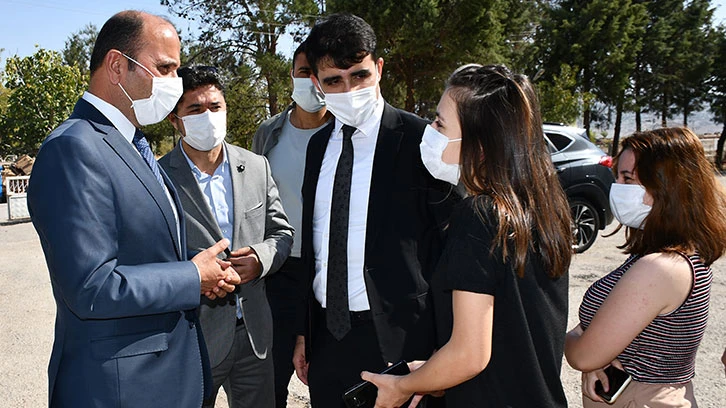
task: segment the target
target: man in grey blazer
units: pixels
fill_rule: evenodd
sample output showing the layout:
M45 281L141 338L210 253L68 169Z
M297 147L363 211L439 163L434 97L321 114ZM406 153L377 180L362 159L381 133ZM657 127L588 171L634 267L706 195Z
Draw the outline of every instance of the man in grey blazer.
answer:
M204 407L213 407L219 387L224 384L232 407L263 408L274 406L274 389L272 353L272 318L265 291L265 277L278 270L290 253L294 231L283 211L278 192L266 159L239 147L225 143L226 129L226 105L223 85L214 67L194 66L180 68L177 72L183 81L184 92L168 119L183 137L176 147L159 161L179 192L186 219L187 251L194 253L225 237L233 243L226 257L241 277L241 284L236 292L223 299L203 299L200 308L200 320L209 355L213 379L213 395L204 402Z

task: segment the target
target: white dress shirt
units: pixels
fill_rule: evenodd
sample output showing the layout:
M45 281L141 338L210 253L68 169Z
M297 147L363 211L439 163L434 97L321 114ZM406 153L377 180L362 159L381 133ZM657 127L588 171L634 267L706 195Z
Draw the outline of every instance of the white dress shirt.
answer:
M214 215L223 237L232 242L234 217L233 208L233 192L231 171L225 145L222 149L223 161L215 170L212 175L202 172L187 155L184 149L179 146L196 179L208 205Z
M347 252L348 256L348 285L349 311L370 310L364 278L366 230L372 170L375 152L385 101L379 96L374 114L358 128L351 137L354 150L350 197L348 238ZM313 248L315 259L315 273L313 288L315 296L322 307L326 307L326 297L330 228L331 205L334 179L338 161L342 150L342 123L336 120L334 129L328 142L320 170L316 192L313 217Z

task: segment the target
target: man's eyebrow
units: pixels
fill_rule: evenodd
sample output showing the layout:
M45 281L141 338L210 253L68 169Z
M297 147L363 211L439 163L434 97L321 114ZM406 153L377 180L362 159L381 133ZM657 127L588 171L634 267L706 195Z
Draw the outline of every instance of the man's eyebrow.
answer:
M327 77L323 79L323 82L327 84L333 81L342 79L342 76L340 75L332 75L334 76Z
M435 112L436 118L440 123L445 123L445 121L441 116L439 111L438 110Z
M364 74L369 75L371 74L371 70L367 68L364 68L359 70L351 73L351 76L358 76Z

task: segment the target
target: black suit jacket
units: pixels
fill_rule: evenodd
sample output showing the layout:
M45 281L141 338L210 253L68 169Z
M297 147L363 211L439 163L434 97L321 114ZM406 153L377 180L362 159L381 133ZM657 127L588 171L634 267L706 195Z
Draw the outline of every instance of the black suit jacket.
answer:
M444 233L453 204L459 199L450 184L434 179L421 162L419 146L427 122L419 117L385 104L374 157L368 210L365 252L364 277L369 301L382 355L386 361L395 362L403 358L408 360L428 358L434 348L435 336L428 282L443 247ZM309 357L312 327L316 324L312 307L316 301L312 292L312 283L315 272L312 242L312 222L317 184L322 161L334 124L332 123L313 136L308 145L303 188L302 253L308 273L307 289L309 308L306 324L299 328L305 331Z

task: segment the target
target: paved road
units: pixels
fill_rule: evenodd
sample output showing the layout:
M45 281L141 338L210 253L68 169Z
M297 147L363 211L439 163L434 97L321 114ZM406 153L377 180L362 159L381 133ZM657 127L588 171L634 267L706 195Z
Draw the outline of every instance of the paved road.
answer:
M3 225L7 214L7 208L3 203L0 207L0 308L3 312L0 317L0 407L24 407L35 408L47 405L47 364L52 344L55 309L48 276L38 238L30 223ZM694 381L696 395L702 408L726 408L726 379L720 357L726 345L726 260L720 260L713 265L714 277L709 325L697 359L697 376ZM570 328L576 324L577 311L582 295L591 282L620 264L626 258L614 247L622 242L622 234L608 238L600 237L593 247L584 254L575 257L571 268L570 301ZM580 407L579 373L572 369L564 362L562 376L571 407ZM291 387L290 407L297 408L307 407L307 391L304 385L294 380ZM224 395L219 396L217 407L226 407Z

